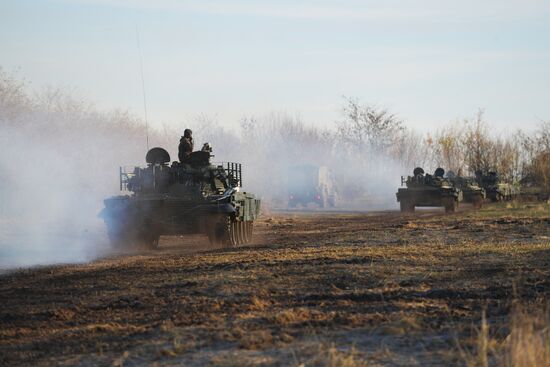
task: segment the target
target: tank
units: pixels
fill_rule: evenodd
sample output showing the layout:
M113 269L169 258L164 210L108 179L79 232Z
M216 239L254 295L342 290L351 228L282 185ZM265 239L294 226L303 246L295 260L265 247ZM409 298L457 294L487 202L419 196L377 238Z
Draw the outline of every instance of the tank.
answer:
M462 199L462 194L460 190L454 187L450 181L444 177L445 171L441 168L436 169L433 175L425 174L422 168L418 167L413 170L413 175L406 178L402 177L401 180L402 185L406 185L406 188L399 188L396 195L402 212L414 212L415 207L444 207L446 212L454 212L458 209L458 204Z
M174 162L170 165L170 157L167 151L159 147L149 150L146 155L147 167L120 168L120 189L124 194L103 200L105 207L99 214L104 220L111 243L115 248L124 248L136 246L158 247L160 235L175 235L206 234L212 244L232 247L251 242L254 220L258 217L260 209L260 200L253 195L242 190L242 166L238 163L211 164L211 149L206 143L202 151L193 152L186 163Z
M477 183L476 178L472 177L466 177L459 175L455 175L453 171L449 171L447 174L447 179L458 189L462 192L462 198L463 202L469 203L473 204L474 208L478 209L482 207L483 202L486 197L486 193L484 189Z
M288 198L288 207L293 208L299 205L306 206L312 202L321 208L337 206L337 193L335 183L330 171L327 167L323 166L308 165L294 166L288 170L287 186Z
M513 185L509 183L501 182L500 178L496 171L490 171L486 173L482 171L476 171L476 180L482 187L486 192L486 197L493 202L496 202L512 200L519 193L519 189Z

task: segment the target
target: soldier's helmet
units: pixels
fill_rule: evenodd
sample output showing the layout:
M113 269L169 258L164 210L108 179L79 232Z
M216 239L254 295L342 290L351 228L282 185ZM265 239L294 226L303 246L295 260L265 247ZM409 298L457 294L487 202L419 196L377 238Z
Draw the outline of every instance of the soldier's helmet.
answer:
M416 167L413 171L413 175L416 176L423 175L425 173L423 169L420 167Z
M191 137L192 135L192 131L189 129L185 129L184 132L184 137Z
M440 167L436 169L434 173L434 176L437 177L443 178L444 174L445 174L445 170L442 168Z
M447 178L449 178L451 180L455 179L456 175L454 171L451 170L447 172Z

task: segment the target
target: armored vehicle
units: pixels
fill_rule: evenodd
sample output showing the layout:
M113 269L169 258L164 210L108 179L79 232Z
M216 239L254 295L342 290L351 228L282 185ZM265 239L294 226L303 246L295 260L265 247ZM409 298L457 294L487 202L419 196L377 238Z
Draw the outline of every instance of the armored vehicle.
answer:
M501 182L500 178L495 171L490 171L486 173L482 171L476 171L476 179L479 184L485 189L487 198L493 202L505 201L506 200L511 200L517 195L519 190L514 186L512 184Z
M417 206L422 207L434 207L443 206L446 212L455 212L458 207L458 203L462 195L461 191L454 187L450 181L444 177L444 171L441 167L435 170L434 175L426 174L422 168L418 167L413 170L413 176L408 176L406 179L402 176L401 183L406 185L406 188L399 188L396 195L402 212L413 212Z
M474 207L478 209L482 207L483 202L486 197L486 193L484 189L478 184L475 178L471 177L464 177L459 175L455 175L453 171L450 171L447 173L447 177L452 184L458 189L462 192L463 201L467 203L472 203Z
M337 204L337 193L333 178L328 168L323 166L305 165L290 168L288 171L287 188L288 194L288 207L293 208L299 205L306 206L311 203L317 204L321 208L328 207L335 207Z
M212 244L230 247L249 242L252 236L253 222L259 215L260 201L252 194L242 191L242 169L239 163L214 164L210 163L211 149L206 143L203 151L193 152L185 163L175 162L169 165L170 157L167 151L157 147L148 151L146 157L147 167L135 167L129 170L120 168L120 190L127 194L104 199L105 207L100 214L106 224L109 237L113 246L120 248L138 245L154 248L158 246L160 235L206 234Z

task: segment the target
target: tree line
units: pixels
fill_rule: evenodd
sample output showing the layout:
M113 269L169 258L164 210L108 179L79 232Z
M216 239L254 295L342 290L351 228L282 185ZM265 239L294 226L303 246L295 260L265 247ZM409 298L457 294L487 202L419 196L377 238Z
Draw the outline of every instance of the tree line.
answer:
M280 113L243 117L237 127L226 125L207 115L200 115L190 121L179 122L181 129L165 126L148 131L151 144L167 147L173 158L177 156L177 144L184 127L191 127L197 140L201 143L207 141L214 145L215 160L240 161L245 164L249 187L261 193L272 193L290 166L307 163L331 167L344 193L356 195L365 190L392 197L400 175L410 173L414 167L420 166L429 172L440 166L463 175L472 175L479 170L496 170L502 178L509 181L529 180L550 189L550 122L541 121L534 132L519 131L509 135L495 134L480 109L473 117L450 123L427 134L420 133L406 124L397 114L386 109L363 103L354 98L343 98L341 117L330 127L321 127L306 123L298 116ZM38 92L30 90L29 84L0 69L0 123L3 130L9 129L20 133L43 148L66 152L67 159L74 165L84 164L91 165L95 174L114 176L118 165L142 162L145 151L145 124L141 119L124 110L101 111L92 104L60 89L48 89ZM115 181L90 177L90 182L103 183Z

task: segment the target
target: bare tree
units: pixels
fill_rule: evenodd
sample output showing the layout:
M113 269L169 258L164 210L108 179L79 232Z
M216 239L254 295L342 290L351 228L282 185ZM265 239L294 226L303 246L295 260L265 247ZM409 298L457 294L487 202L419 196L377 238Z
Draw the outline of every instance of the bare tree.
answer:
M360 104L356 98L345 98L345 104L343 108L344 119L337 123L337 131L342 142L360 152L368 151L385 154L399 138L400 135L404 130L403 122L387 110Z
M484 111L480 109L477 113L473 121L465 121L464 151L465 157L465 163L467 168L470 173L473 173L479 170L486 171L493 169L490 158L493 147L493 143L490 139L487 124L483 119Z
M464 142L464 132L460 125L455 123L456 124L451 124L444 128L436 132L432 155L433 153L437 164L447 170L451 170L457 173L463 170L465 161Z
M550 190L550 122L542 121L535 133L531 135L522 135L523 156L522 177L533 184L542 186L549 190Z
M0 122L7 124L16 124L20 115L26 111L30 110L33 106L33 102L28 95L27 90L28 86L25 80L18 79L13 75L8 73L0 67Z

